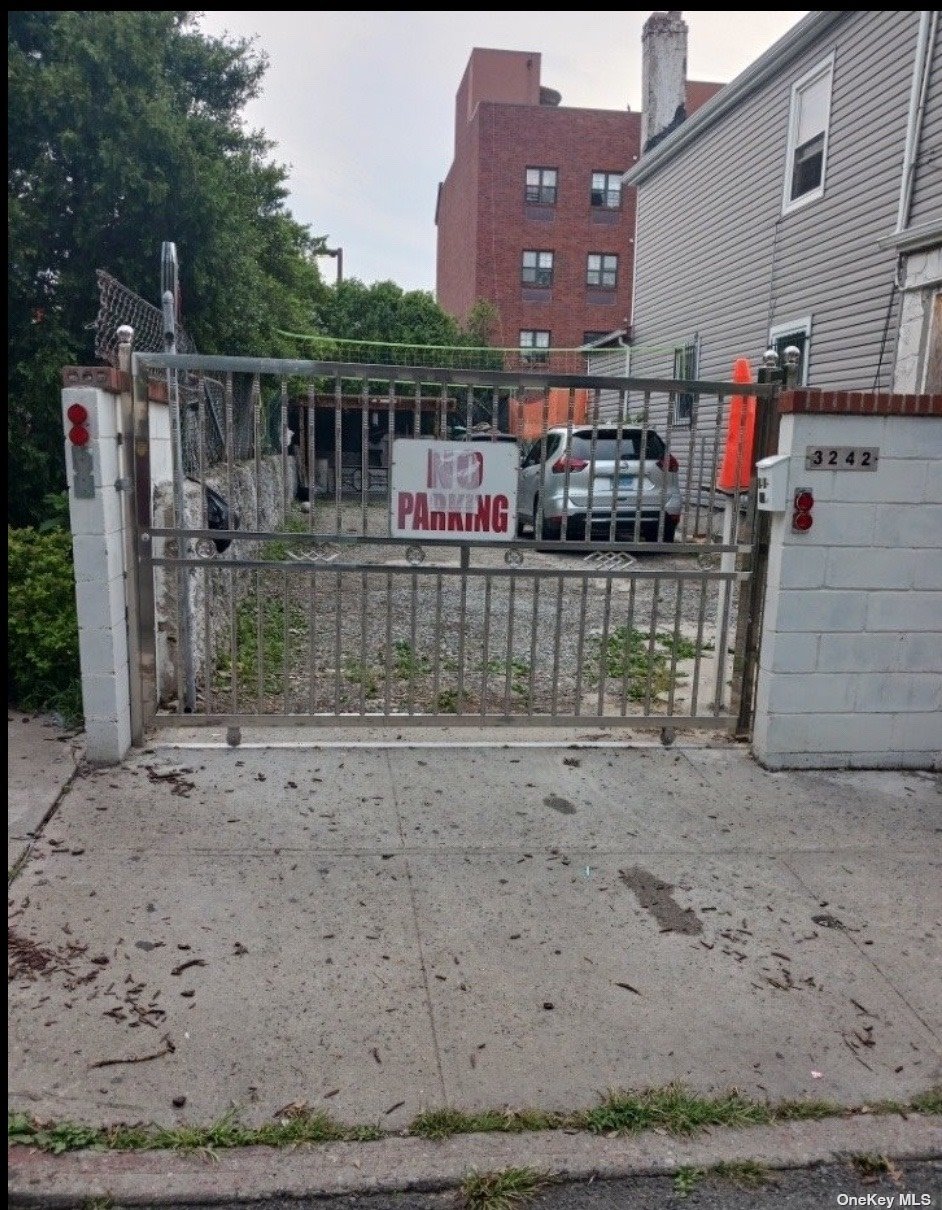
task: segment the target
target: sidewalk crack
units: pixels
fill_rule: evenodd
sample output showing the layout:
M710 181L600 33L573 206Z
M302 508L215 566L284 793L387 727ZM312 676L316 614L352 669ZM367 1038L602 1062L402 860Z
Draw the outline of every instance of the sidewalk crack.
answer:
M416 937L417 948L425 993L438 1077L440 1085L443 1105L448 1105L448 1097L445 1083L440 1044L436 1027L430 984L419 922L414 882L410 861L406 851L405 834L398 801L391 758L387 749L386 759L390 780L390 787L400 839L400 843L403 850L411 908Z

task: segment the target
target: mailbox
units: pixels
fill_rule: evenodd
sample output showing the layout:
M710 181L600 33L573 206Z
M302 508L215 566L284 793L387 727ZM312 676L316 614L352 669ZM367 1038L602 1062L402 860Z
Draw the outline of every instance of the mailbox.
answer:
M760 511L785 512L788 506L788 485L790 456L786 454L765 457L756 463L757 481L757 507Z

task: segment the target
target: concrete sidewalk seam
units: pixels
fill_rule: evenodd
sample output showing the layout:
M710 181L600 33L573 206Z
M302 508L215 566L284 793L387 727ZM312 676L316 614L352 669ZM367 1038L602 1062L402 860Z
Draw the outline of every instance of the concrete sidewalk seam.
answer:
M79 760L74 766L67 779L63 784L53 802L44 814L35 828L28 833L28 838L22 851L8 873L8 889L15 881L28 861L29 856L38 840L42 837L45 828L57 813L61 804L79 775L86 768L84 760Z

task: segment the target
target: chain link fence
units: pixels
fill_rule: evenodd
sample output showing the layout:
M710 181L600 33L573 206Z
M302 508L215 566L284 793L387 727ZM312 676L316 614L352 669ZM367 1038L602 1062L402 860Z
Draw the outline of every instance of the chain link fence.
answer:
M220 380L200 375L180 373L177 377L181 417L182 465L187 476L197 476L201 467L210 467L226 458L225 385ZM164 352L164 319L161 310L141 297L104 270L96 273L99 296L99 308L94 325L96 358L113 365L117 364L117 331L124 324L134 329L134 350L141 352ZM234 457L239 460L254 457L254 420L251 401L251 379L244 375L233 375L232 445ZM193 355L198 352L196 344L178 320L175 327L176 352ZM272 449L275 443L267 427L262 436L263 452ZM166 374L154 370L153 377L170 387ZM200 415L201 395L203 404L203 424Z

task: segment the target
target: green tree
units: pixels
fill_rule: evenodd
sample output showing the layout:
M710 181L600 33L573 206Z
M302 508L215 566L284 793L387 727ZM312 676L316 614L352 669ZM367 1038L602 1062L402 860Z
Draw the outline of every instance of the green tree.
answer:
M455 320L440 307L428 291L404 291L392 281L378 282L368 286L356 279L348 279L327 291L315 310L315 330L325 336L357 342L377 342L411 345L466 346L472 342Z
M309 330L314 308L326 293L312 256L324 244L286 210L286 170L270 159L272 144L260 133L244 129L240 111L258 93L267 63L246 41L207 37L187 11L13 11L8 22L8 303L10 351L8 377L9 519L17 525L40 518L44 493L63 484L58 372L69 361L90 361L96 306L95 268L106 268L136 292L156 302L160 241L173 238L180 254L184 321L201 351L277 355L295 351L279 330Z

